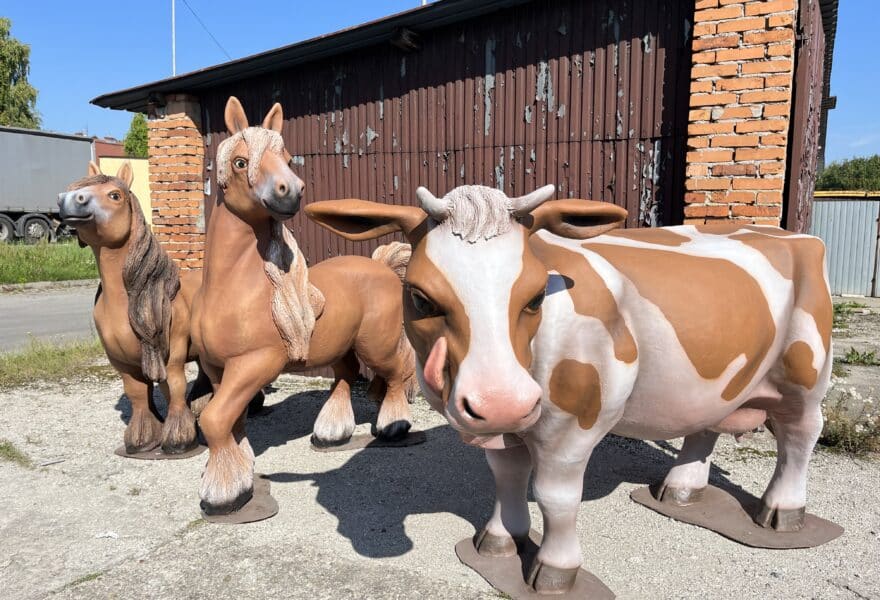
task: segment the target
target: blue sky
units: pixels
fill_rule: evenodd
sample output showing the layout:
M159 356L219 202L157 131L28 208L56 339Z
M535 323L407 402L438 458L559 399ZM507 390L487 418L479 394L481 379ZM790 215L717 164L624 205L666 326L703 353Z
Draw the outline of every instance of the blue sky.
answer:
M170 0L147 2L96 0L73 2L69 0L6 0L0 7L0 15L12 18L14 36L32 46L31 82L39 89L38 107L46 129L67 132L86 131L94 135L110 135L122 138L132 115L91 106L87 102L96 95L171 76ZM227 0L186 0L233 59L337 30L418 6L420 0L323 0L319 1L259 0L244 3ZM880 153L880 119L876 108L880 99L880 59L875 58L880 0L840 0L840 12L831 89L838 99L837 108L830 113L826 161ZM182 0L177 0L177 71L182 73L226 61L227 57L204 30Z

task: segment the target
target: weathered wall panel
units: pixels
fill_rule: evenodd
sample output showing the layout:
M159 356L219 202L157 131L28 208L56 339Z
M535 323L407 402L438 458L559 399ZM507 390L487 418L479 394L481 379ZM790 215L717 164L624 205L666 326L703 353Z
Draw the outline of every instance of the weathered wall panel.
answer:
M533 2L471 21L424 32L420 50L405 54L390 43L214 90L202 96L208 158L226 136L222 110L229 95L239 96L252 122L258 122L273 101L281 102L287 119L283 134L297 171L306 183L306 201L350 197L400 204L412 204L416 187L423 184L440 196L459 184L482 184L500 188L510 195L524 194L545 183L556 183L561 197L581 197L613 202L629 209L628 226L677 223L682 219L683 180L690 64L690 36L693 5L675 0L597 0L587 1ZM299 216L291 223L310 262L338 254L363 253L370 248L342 241ZM212 181L208 207L216 197L216 181Z
M817 197L813 201L812 222L810 233L821 238L826 243L826 257L832 294L878 295L880 288L878 284L878 243L880 211L880 198L866 198L854 199Z

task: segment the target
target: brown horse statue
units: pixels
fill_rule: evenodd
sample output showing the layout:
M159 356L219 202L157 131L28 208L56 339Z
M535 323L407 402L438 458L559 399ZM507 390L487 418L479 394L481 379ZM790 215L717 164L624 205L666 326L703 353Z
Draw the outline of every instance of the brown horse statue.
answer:
M88 176L70 185L67 192L59 194L60 217L64 224L75 229L81 245L88 245L94 253L101 279L93 312L97 332L111 364L121 375L125 392L132 404L132 415L124 435L124 455L143 455L159 447L162 451L149 454L152 458L188 456L198 446L196 424L186 397L185 362L197 359L190 341L190 310L193 298L201 283L200 271L181 273L151 233L137 199L130 189L133 176L129 162L123 163L115 177L102 174L95 162L89 162ZM153 385L159 385L168 403L168 411L163 423L152 401ZM205 388L196 384L195 390Z
M417 390L413 352L403 332L402 282L391 266L398 262L399 252L379 253L383 261L354 256L335 257L308 268L292 234L282 223L298 212L304 184L289 167L291 159L280 136L283 120L281 104L274 104L260 127L251 127L237 98L229 98L224 117L230 136L219 145L216 159L218 184L223 194L211 213L207 233L203 287L196 295L193 312L193 339L215 394L200 416L200 426L211 450L200 488L201 506L207 515L235 513L254 496L254 455L245 433L245 408L252 394L282 373L331 366L336 377L329 398L317 417L312 440L315 445L345 443L356 426L349 393L359 371L358 357L375 374L370 391L382 400L374 430L378 438L397 439L405 437L411 425L408 402Z

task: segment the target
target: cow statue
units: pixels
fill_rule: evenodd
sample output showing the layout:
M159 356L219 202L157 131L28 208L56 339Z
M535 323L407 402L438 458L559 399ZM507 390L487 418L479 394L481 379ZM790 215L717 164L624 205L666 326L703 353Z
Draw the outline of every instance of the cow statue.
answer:
M698 506L708 482L711 452L720 433L745 433L769 421L779 446L776 469L753 519L776 535L799 530L805 521L807 465L823 424L820 404L830 380L832 307L824 266L824 243L813 237L745 223L719 228L689 226L619 231L627 212L613 204L575 199L550 201L556 188L550 184L522 197L510 198L500 191L482 186L460 186L439 199L422 187L416 193L422 208L349 200L317 202L306 207L307 216L348 240L367 240L399 229L413 246L405 281L404 314L406 331L417 353L417 373L426 398L468 442L484 448L497 487L494 514L474 541L481 556L512 556L531 528L525 492L532 470L534 495L544 518L544 537L527 580L538 593L564 593L572 587L583 557L575 528L585 469L593 449L608 432L645 441L684 437L683 449L655 495L664 503Z

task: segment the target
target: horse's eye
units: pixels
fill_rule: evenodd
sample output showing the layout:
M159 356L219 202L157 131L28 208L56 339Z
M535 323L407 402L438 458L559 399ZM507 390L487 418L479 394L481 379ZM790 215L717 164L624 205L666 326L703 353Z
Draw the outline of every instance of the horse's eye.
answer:
M238 169L242 169L246 168L247 164L247 160L243 158L236 158L233 162L234 167Z
M530 313L536 313L540 308L545 298L545 291L543 290L538 294L526 305L525 310Z
M420 317L426 317L437 316L441 314L437 306L426 295L416 288L410 288L410 296L414 308Z
M119 192L113 191L108 194L110 198L114 201L119 201L121 198L121 194L120 196Z

